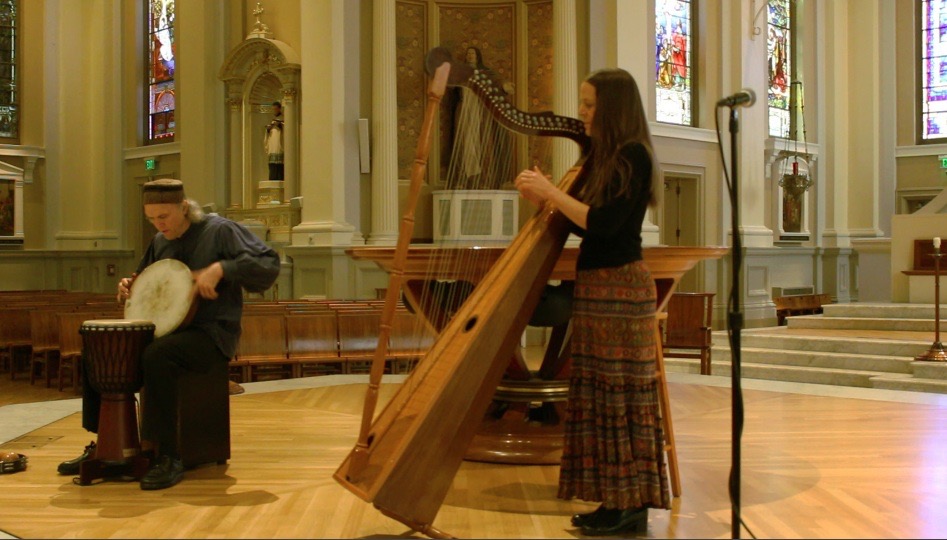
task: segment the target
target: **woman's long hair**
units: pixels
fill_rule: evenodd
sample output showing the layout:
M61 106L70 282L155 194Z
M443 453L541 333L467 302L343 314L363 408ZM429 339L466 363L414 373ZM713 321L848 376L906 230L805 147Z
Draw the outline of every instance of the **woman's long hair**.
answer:
M592 73L585 81L596 89L595 111L591 126L591 148L584 168L585 184L581 192L581 200L593 206L601 205L605 200L621 197L636 197L643 192L643 187L632 183L632 164L621 156L620 150L625 144L636 143L643 145L651 158L652 166L650 182L647 192L649 206L656 207L661 193L659 186L660 171L654 154L648 121L637 85L631 75L623 69L604 69ZM616 186L612 181L614 174L620 175L623 181Z

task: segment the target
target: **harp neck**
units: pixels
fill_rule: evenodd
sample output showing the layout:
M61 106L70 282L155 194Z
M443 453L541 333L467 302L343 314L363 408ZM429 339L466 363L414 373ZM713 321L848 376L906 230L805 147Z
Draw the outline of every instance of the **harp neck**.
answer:
M500 124L512 131L529 135L544 136L565 137L573 140L581 146L583 153L588 149L589 139L585 132L584 124L578 119L554 114L548 111L535 113L526 112L519 109L510 101L509 96L492 76L489 70L475 69L466 64L454 61L449 51L441 46L430 51L426 62L429 72L433 72L433 68L446 62L451 64L448 86L461 86L469 88L483 103L485 107Z

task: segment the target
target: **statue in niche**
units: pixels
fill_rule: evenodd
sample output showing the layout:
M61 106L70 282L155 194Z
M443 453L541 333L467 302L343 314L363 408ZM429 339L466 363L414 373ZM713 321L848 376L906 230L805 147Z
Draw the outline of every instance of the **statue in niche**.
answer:
M272 181L280 181L284 180L284 154L283 131L284 124L280 102L276 101L272 105L274 117L266 127L266 134L264 138L264 149L268 158L268 162L269 174L268 179Z

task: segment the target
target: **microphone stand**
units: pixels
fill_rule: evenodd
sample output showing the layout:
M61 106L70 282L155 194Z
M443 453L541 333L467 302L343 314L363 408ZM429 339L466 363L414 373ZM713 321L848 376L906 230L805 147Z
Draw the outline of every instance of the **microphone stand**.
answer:
M734 539L740 538L741 519L740 514L741 442L743 423L743 407L741 381L741 364L740 343L744 317L741 305L740 275L742 264L742 245L739 218L739 201L738 152L737 135L739 131L739 115L736 107L730 106L729 128L731 136L731 167L732 173L730 190L732 239L731 265L731 286L730 309L728 320L730 331L731 365L731 390L732 422L731 443L732 447L730 485L731 505L731 532Z

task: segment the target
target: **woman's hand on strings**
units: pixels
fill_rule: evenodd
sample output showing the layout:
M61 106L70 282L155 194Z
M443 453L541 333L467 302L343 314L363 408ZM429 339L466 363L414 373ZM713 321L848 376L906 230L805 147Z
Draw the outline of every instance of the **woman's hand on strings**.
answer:
M514 184L516 188L523 197L541 207L551 196L552 191L559 189L552 184L550 176L544 174L537 165L532 170L528 169L524 169L516 178Z
M130 297L130 290L133 283L138 274L136 273L132 273L131 277L126 278L122 278L118 283L117 303L124 304L126 300Z
M218 297L216 290L217 285L223 277L223 268L220 262L218 261L201 270L192 271L192 275L199 295L203 298L212 300Z

